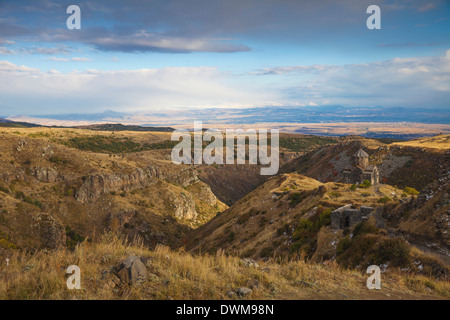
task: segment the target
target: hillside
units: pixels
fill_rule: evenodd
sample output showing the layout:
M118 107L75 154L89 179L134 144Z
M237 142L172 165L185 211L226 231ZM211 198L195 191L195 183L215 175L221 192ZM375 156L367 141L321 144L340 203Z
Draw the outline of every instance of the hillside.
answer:
M450 275L449 252L448 193L449 149L437 147L448 140L427 138L420 149L411 143L381 141L354 136L339 138L325 138L301 135L282 135L280 141L280 174L270 177L260 176L260 165L174 165L171 160L171 132L151 131L108 131L40 127L36 128L3 128L0 133L0 261L11 260L10 269L2 269L0 280L8 290L0 291L2 297L68 298L58 281L63 275L52 269L47 279L52 284L37 293L31 289L38 284L31 277L43 272L44 254L50 254L56 265L63 266L75 258L88 269L90 288L81 294L81 298L138 298L161 299L187 297L194 299L235 299L226 292L259 281L249 299L296 298L384 298L387 293L393 298L429 298L448 297L447 283ZM100 274L131 252L149 258L152 262L147 266L152 275L144 287L130 287L97 279ZM358 187L342 182L342 171L351 161L351 156L362 146L370 156L369 162L379 165L383 180L379 185L362 184ZM379 264L390 281L382 295L364 290L365 268L371 264ZM357 220L335 220L341 210L357 213ZM30 265L34 265L30 273L12 280L12 274ZM242 258L254 258L260 266L256 269L245 267ZM347 293L343 294L335 279L344 283ZM229 274L217 269L217 265L230 268ZM136 245L128 248L123 239ZM368 208L371 212L366 216L361 213ZM300 265L303 271L290 271Z
M285 236L290 234L300 220L318 215L330 216L331 211L349 203L355 205L379 205L379 199L392 193L401 193L401 191L385 185L382 190L376 191L372 188L353 191L345 184L328 183L324 184L316 180L296 174L284 174L272 178L215 218L193 232L188 243L188 248L194 251L213 252L221 249L247 257L271 257L278 252L292 253L287 246L281 244L292 243L289 236L285 240Z
M450 149L450 135L446 135L440 134L442 135L437 135L432 137L428 137L401 142L397 142L393 144L395 145L404 146L409 146L413 147L433 149L446 150Z
M401 274L393 271L382 273L382 290L370 290L366 288L367 275L356 270L338 268L334 263L316 264L293 260L280 263L258 261L257 265L248 266L244 260L219 252L215 255L194 255L181 251L173 251L160 245L154 250L149 250L138 241L134 244L126 243L111 234L105 234L95 243L82 243L73 250L61 249L29 255L16 254L11 257L9 267L0 261L0 299L77 299L108 299L115 300L119 299L198 300L258 300L265 299L269 300L330 299L348 300L355 299L421 299L450 299L450 286L448 282L437 281L428 277ZM133 286L129 286L113 274L111 270L131 255L135 255L145 262L146 277ZM81 268L81 290L66 290L66 268L73 263ZM245 296L239 296L240 289L245 291Z
M231 165L202 165L198 166L199 178L210 186L215 195L223 202L230 206L262 184L268 179L268 176L262 176L260 173L260 166L238 165L239 164ZM281 133L279 141L280 153L280 168L291 161L319 147L337 144L342 138L311 136L313 135L291 134Z
M330 146L326 146L295 159L288 163L282 168L281 172L296 172L318 180L322 182L343 182L343 172L345 168L352 165L352 157L359 148L363 148L370 156L369 160L370 164L378 166L380 174L380 182L401 188L410 187L420 190L439 178L439 168L445 165L446 159L448 140L444 138L426 138L409 142L386 144L377 140L358 137L349 137L337 144Z
M448 174L450 170L449 151L445 148L446 138L423 138L420 142L387 144L381 141L356 137L346 137L336 144L319 148L287 163L281 170L286 173L273 177L218 216L194 231L187 241L186 247L193 252L213 252L223 250L244 257L271 259L301 256L312 261L334 260L346 267L363 267L375 261L379 264L421 273L425 269L434 276L448 278L450 273L449 260L449 241L450 225L448 221L449 204L448 197ZM364 148L369 155L369 162L379 166L382 184L374 186L353 186L341 182L344 168L352 164L352 157L359 148ZM331 227L334 210L349 204L357 210L361 206L374 207L369 219L351 228L336 230ZM421 143L421 148L414 147L415 143ZM422 191L420 195L415 187Z
M192 227L197 227L227 207L214 196L209 187L198 179L196 171L187 166L175 166L160 153L165 150L141 150L127 149L130 144L159 143L158 133L142 133L133 141L129 133L107 140L94 140L97 152L92 152L88 132L46 128L3 131L0 135L0 207L0 240L2 250L14 248L55 248L67 245L71 247L86 237L92 239L108 230L124 234L130 239L140 235L148 246L153 247L157 244L175 245ZM82 141L78 150L68 142L77 139Z
M0 118L0 127L7 128L27 128L40 127L40 125L32 124L34 123L23 122L19 122L11 121L6 119Z
M156 127L140 126L134 125L112 124L93 124L95 125L90 125L74 127L72 128L79 129L84 129L100 131L134 131L143 132L141 131L148 132L170 132L174 131L174 129L169 127Z
M409 242L413 243L426 252L430 251L439 253L442 258L450 265L450 158L450 153L446 152L447 165L440 168L441 173L439 179L433 183L429 184L412 202L405 204L388 206L385 211L384 216L389 220L389 226L398 234L406 238Z

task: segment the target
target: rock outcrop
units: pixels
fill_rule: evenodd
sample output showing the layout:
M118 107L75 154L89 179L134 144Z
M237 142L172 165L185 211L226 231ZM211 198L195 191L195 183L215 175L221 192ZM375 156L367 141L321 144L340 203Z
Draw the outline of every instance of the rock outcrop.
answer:
M147 272L146 268L140 257L134 256L129 256L126 260L114 268L113 272L123 283L127 284L132 285L136 284L145 280L147 276Z
M191 185L199 181L196 170L192 168L188 168L183 170L182 169L179 173L172 175L168 176L166 179L167 181L172 183L182 185L180 186L186 187Z
M96 174L86 177L82 185L76 193L75 197L79 202L84 203L95 202L101 195L113 192L128 191L149 186L157 182L161 175L160 169L152 166L145 169L139 168L135 169L133 173L129 174L120 173L108 174Z
M59 175L57 170L53 168L49 167L50 168L35 167L33 170L34 175L39 181L44 182L54 182L58 180Z
M177 194L169 190L167 192L167 202L172 209L176 218L181 219L189 220L197 218L197 214L194 200L191 194L186 192L181 192Z
M32 228L34 232L38 238L41 242L42 247L50 249L55 249L64 246L66 242L66 235L64 227L59 223L50 215L46 213L42 213L33 217L33 223Z

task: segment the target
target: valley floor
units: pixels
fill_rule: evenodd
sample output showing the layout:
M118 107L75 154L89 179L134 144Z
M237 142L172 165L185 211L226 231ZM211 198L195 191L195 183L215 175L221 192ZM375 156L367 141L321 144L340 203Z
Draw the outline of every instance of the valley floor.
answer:
M10 259L8 267L3 260L0 266L0 299L163 299L185 300L272 299L394 299L450 299L450 282L438 282L422 276L408 275L390 271L382 274L381 280L382 290L368 290L366 286L368 275L358 271L340 268L336 263L316 264L297 261L271 262L258 261L258 266L245 266L241 259L224 255L222 251L215 255L192 255L183 251L173 251L165 247L159 246L154 250L148 250L141 244L128 244L111 234L107 234L97 243L85 242L77 246L73 251L66 249L50 251L40 251L32 255L27 255L16 252ZM118 279L107 271L131 255L136 255L144 258L148 274L144 282L131 286L122 283ZM65 271L69 265L78 265L81 271L81 290L68 290L66 284L68 276ZM231 292L243 287L252 288L252 292L243 298Z

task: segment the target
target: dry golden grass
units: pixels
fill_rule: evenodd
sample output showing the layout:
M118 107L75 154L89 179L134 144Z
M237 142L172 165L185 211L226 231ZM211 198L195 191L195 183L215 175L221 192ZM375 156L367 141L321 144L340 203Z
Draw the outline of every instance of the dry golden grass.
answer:
M406 146L416 147L421 148L429 148L443 150L450 149L450 135L437 135L437 136L425 138L410 140L410 141L394 143L393 145Z
M441 299L450 298L450 282L437 282L429 278L400 274L392 271L382 275L382 290L367 290L366 285L367 275L351 270L342 269L336 263L314 264L301 261L261 262L259 268L245 267L239 258L227 256L221 251L214 255L192 255L183 251L173 251L161 245L151 252L139 243L131 245L111 234L105 234L99 243L83 243L71 251L65 249L53 251L42 251L29 255L17 253L10 257L10 263L8 267L3 263L0 270L0 299L174 299L178 300L205 299L228 299L227 291L250 285L250 281L259 280L259 285L248 298L253 299ZM127 285L113 286L111 278L101 279L101 272L122 261L130 254L150 258L147 264L148 276L144 283L131 287ZM81 290L69 290L66 286L66 267L75 264L81 268Z

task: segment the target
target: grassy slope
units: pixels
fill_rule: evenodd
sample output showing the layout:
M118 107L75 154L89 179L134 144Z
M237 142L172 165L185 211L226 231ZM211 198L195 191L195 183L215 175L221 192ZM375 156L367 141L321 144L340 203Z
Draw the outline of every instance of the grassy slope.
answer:
M209 219L219 211L223 211L226 207L219 201L215 207L203 202L200 193L192 190L193 198L198 208L198 221L179 221L171 220L165 224L166 217L173 215L173 208L167 206L167 196L179 197L182 193L191 193L181 186L162 179L156 179L157 183L144 188L139 188L124 192L119 190L103 195L94 204L83 204L77 201L74 196L83 183L83 177L95 174L109 175L118 174L131 174L138 168L145 168L150 165L160 169L166 176L177 175L183 167L174 165L164 157L171 150L158 150L129 153L123 155L87 152L68 147L51 141L58 140L66 141L74 137L88 137L96 133L86 130L31 128L33 129L5 129L0 135L0 175L12 175L11 181L0 179L0 248L15 246L26 249L33 248L39 245L31 233L32 218L37 214L46 213L56 218L64 227L69 226L79 234L90 237L99 232L109 228L115 231L132 232L128 225L135 228L148 224L150 233L164 233L172 244L188 229L179 224L196 225ZM121 132L113 135L109 133L115 140L129 138L138 143L159 143L171 135L167 133L140 133ZM56 169L59 177L53 182L40 182L34 178L33 173L36 167ZM123 216L137 212L132 221L122 222ZM115 220L122 221L120 228L116 231ZM22 141L26 142L20 152L16 150ZM16 174L22 174L26 179L15 179Z
M398 142L394 143L394 145L405 146L417 147L422 148L429 148L443 150L450 149L450 135L437 135L437 136L418 139L414 139L409 141L402 142Z
M221 252L215 255L200 255L194 256L182 251L172 251L166 247L158 247L153 251L146 249L140 244L130 245L110 234L105 234L100 242L95 244L84 243L76 247L74 251L58 250L47 252L41 251L33 255L14 254L10 259L10 265L0 264L0 299L178 299L229 299L226 292L244 286L248 286L250 281L259 280L259 286L247 299L446 299L450 298L450 282L437 282L424 277L401 275L393 271L382 274L382 290L370 290L366 288L367 275L353 270L341 269L334 263L324 264L313 264L296 261L285 261L279 264L268 262L260 262L260 268L244 267L239 258L226 256ZM146 264L149 273L145 282L138 286L116 285L111 278L101 279L101 272L124 260L130 254L151 258ZM66 286L66 267L75 264L81 268L81 290L68 290Z
M246 256L254 257L269 256L282 247L289 251L291 247L285 245L286 241L293 240L287 237L292 229L296 229L300 221L317 211L333 210L347 204L374 206L380 206L379 200L384 196L392 197L393 193L400 196L402 192L396 188L386 185L364 189L350 190L350 185L346 184L327 183L323 184L316 180L296 174L284 174L272 178L242 199L226 211L194 231L188 242L188 249L212 252L220 248ZM264 253L260 252L265 248L272 248L271 252ZM288 232L280 232L285 226Z

